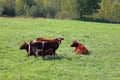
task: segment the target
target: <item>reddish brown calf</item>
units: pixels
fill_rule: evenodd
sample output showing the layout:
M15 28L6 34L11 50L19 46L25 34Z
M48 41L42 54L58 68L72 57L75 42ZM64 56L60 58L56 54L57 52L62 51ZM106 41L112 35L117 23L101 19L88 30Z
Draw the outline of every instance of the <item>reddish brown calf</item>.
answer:
M88 51L86 47L82 44L77 42L78 41L73 41L71 45L71 47L75 47L74 53L75 52L79 54L88 54Z

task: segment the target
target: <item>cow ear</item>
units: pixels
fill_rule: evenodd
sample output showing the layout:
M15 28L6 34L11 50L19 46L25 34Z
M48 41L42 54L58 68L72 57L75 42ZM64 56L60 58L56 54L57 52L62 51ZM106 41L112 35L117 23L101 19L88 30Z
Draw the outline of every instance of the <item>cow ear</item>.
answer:
M73 43L76 43L78 41L74 40Z
M25 42L21 43L25 45L27 43Z
M64 38L59 37L55 39L61 40L64 40Z
M31 44L33 41L28 42Z
M61 38L61 40L64 40L64 38Z
M24 42L24 45L27 46L29 44L26 42Z
M24 45L26 42L23 42Z

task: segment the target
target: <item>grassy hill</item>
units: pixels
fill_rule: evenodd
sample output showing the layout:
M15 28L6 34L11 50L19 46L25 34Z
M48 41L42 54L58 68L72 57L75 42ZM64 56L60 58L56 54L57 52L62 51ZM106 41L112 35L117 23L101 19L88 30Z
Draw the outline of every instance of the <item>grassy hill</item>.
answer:
M0 18L0 80L120 80L120 24L108 24L104 23L86 22L70 20L59 20L43 19L21 18ZM35 58L33 57L35 56L27 57L27 54L25 50L18 50L23 41L29 42L30 40L34 40L39 37L48 38L50 38L63 37L64 39L61 44L57 51L57 55L54 60L53 57L47 56L43 60L41 57ZM74 48L70 47L71 44L73 40L75 40L84 44L88 49L91 53L91 55L78 55L73 52Z

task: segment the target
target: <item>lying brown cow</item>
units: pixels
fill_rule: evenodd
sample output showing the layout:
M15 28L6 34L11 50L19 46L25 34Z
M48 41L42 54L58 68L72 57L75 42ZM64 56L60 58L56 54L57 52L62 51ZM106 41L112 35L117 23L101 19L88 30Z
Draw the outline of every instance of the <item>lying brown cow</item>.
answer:
M82 44L77 42L78 41L73 41L71 45L71 47L75 47L74 53L75 52L79 54L88 54L88 51L86 47Z

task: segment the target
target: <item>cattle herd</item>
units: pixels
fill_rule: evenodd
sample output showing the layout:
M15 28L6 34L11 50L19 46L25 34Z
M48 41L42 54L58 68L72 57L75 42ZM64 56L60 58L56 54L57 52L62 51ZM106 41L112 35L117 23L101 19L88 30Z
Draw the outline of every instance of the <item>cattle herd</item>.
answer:
M63 40L65 39L60 37L58 38L51 39L41 38L37 38L36 40L32 41L28 42L30 43L24 42L23 42L19 49L24 50L28 51L27 52L27 55L30 56L36 56L34 57L42 56L43 58L47 55L51 55L55 56L56 55L56 51L59 47L59 45L60 45L62 40ZM77 42L78 41L73 41L71 45L71 47L75 47L75 48L74 52L80 54L88 54L88 51L86 47L82 44Z

